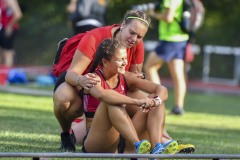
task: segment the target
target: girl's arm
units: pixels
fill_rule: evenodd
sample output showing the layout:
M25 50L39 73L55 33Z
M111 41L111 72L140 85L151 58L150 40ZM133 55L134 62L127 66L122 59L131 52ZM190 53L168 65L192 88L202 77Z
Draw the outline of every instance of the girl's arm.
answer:
M134 74L130 72L126 72L124 75L125 78L129 89L134 91L134 90L138 89L143 91L149 93L151 98L156 97L154 96L159 96L162 101L166 101L168 97L168 92L167 88L162 85L157 84L145 79L137 78Z
M99 100L109 104L118 105L136 105L140 107L141 106L147 103L145 99L139 99L141 100L131 98L122 94L119 93L114 90L110 89L106 89L102 88L100 80L100 79L97 75L97 79L100 81L94 87L90 88L89 93L94 97Z

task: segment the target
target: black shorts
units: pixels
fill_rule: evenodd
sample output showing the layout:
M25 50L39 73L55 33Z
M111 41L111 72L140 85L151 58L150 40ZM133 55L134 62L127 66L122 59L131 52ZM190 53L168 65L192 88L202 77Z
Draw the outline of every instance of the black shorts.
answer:
M12 34L8 36L5 35L5 30L3 27L0 31L0 47L4 49L8 49L10 50L14 49L14 42L17 32L17 30L13 30Z
M58 87L63 83L65 82L65 77L67 73L65 70L58 78L56 83L55 84L54 91L52 92L55 92ZM83 98L83 90L79 90L81 91L78 91L78 94L81 99Z
M65 77L67 72L66 71L62 73L58 78L56 84L55 82L54 92L55 92L59 85L60 86L64 81L65 83Z

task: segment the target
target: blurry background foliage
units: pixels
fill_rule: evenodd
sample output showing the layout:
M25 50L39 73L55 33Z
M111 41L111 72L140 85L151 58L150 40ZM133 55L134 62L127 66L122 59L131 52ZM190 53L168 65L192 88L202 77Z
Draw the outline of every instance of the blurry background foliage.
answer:
M16 65L52 65L56 50L58 41L65 37L71 37L71 24L68 18L68 15L65 8L69 0L35 0L33 1L19 0L19 2L23 12L23 18L20 22L20 28L18 36L16 40L16 52L17 50L16 61ZM238 47L240 46L240 22L239 18L240 12L240 0L202 0L206 10L205 21L203 26L197 33L197 39L196 43L202 47L207 44L214 45L220 45ZM155 0L109 0L107 19L107 25L121 22L124 14L132 5L152 2ZM234 58L230 56L230 62L226 63L226 58L218 58L213 63L217 65L216 69L220 74L224 74L224 76L231 77L229 70L232 70L233 66ZM192 62L192 69L190 74L193 78L197 78L201 77L202 71L202 66L203 54L201 53L200 55L196 56L194 62ZM157 40L158 37L157 32L157 21L153 19L152 22L153 26L146 35L145 40Z

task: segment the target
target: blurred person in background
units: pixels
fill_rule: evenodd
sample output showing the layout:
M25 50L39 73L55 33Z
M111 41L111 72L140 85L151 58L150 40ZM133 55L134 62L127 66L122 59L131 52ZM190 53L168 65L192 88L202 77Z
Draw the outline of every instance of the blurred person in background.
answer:
M158 84L160 83L160 79L158 71L163 65L165 61L168 66L171 76L173 80L174 94L174 99L175 103L172 109L171 113L177 115L184 115L184 101L186 93L186 83L185 76L184 61L185 51L188 39L189 39L189 35L181 30L180 26L177 20L181 19L181 15L183 6L183 0L164 0L160 8L160 12L152 10L148 11L150 16L159 20L159 29L158 27L159 35L159 43L155 50L151 51L148 56L145 64L144 69L150 80Z
M105 25L105 21L106 9L107 2L104 0L70 0L70 2L67 6L66 9L68 13L70 13L69 19L70 19L72 23L73 33L75 35L79 33L83 33L87 31L89 31L95 28L100 27Z
M12 67L14 64L14 57L15 53L14 46L14 42L19 26L18 22L22 17L22 12L19 5L17 0L0 0L0 45L1 49L0 51L0 55L3 61L3 64L7 66L8 67Z

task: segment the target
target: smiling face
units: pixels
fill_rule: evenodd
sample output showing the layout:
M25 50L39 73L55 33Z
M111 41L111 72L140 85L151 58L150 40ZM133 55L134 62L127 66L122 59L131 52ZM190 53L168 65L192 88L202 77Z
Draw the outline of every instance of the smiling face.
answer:
M128 62L127 59L127 53L125 48L122 48L118 50L111 59L110 61L106 61L102 63L104 63L107 65L103 65L103 67L108 66L104 69L106 69L112 73L116 74L121 73L119 74L124 74L125 72L125 68Z
M126 24L127 23L123 23L121 26L120 38L123 43L124 43L127 48L130 48L139 43L144 37L147 32L148 28L144 23L136 19L132 19L130 23Z

